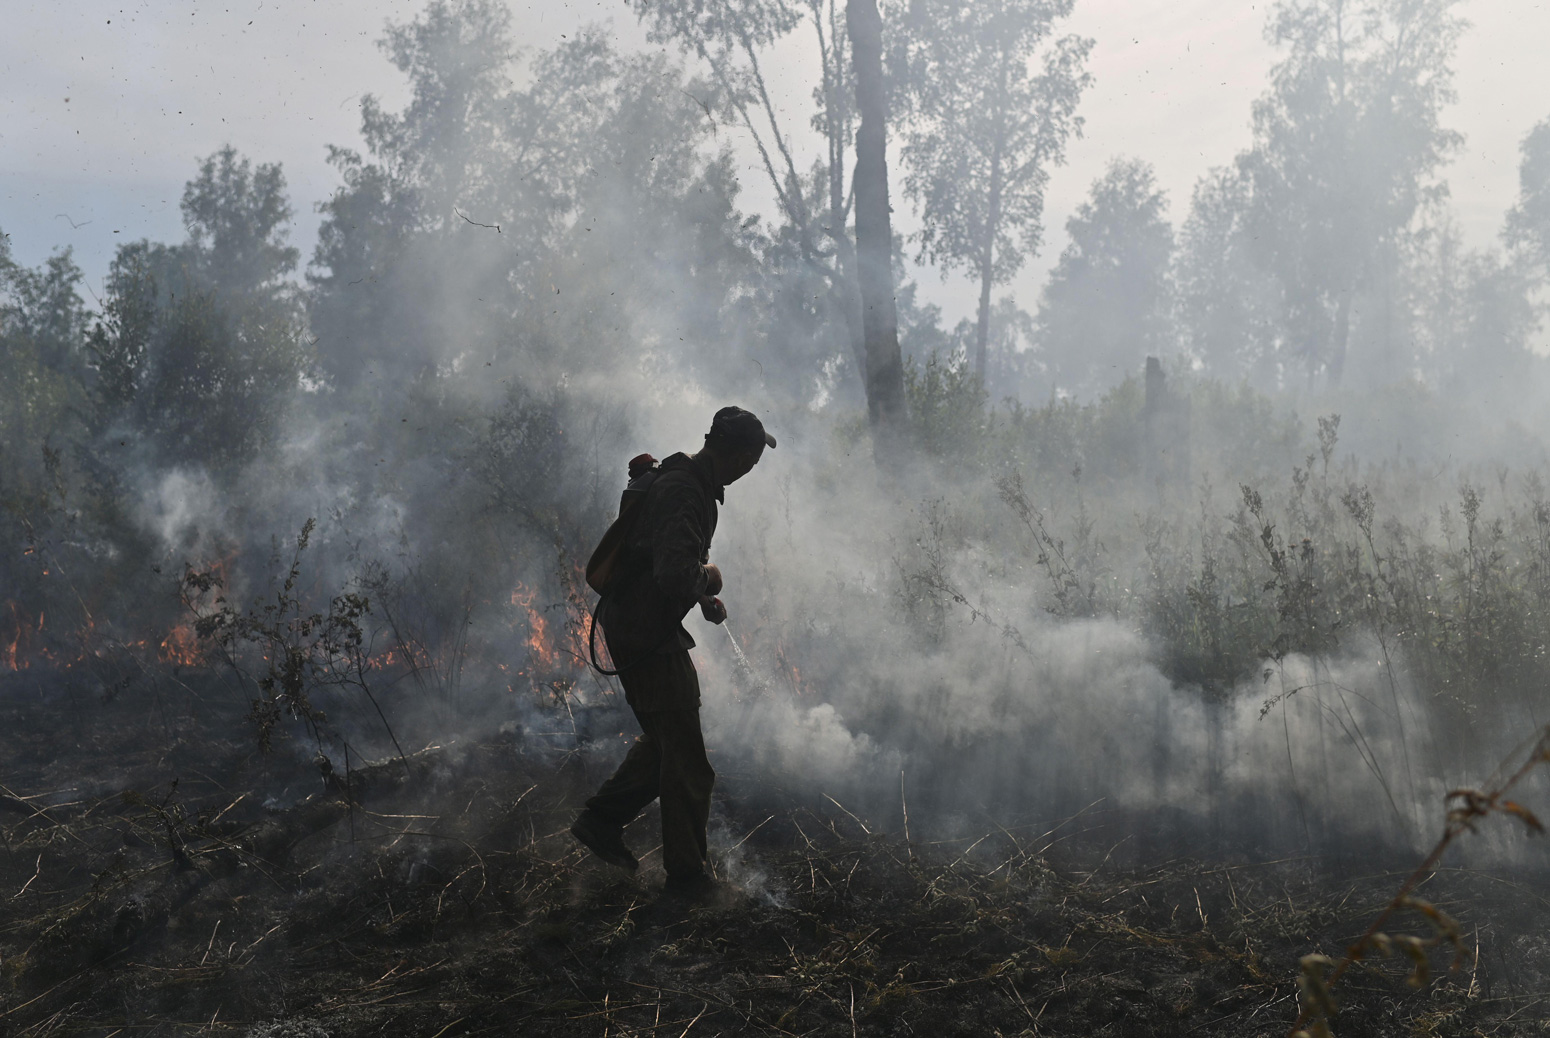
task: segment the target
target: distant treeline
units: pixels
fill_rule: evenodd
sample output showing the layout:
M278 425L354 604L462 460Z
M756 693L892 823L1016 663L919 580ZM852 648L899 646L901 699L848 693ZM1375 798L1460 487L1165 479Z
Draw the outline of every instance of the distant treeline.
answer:
M329 149L338 176L310 259L287 242L294 212L282 170L224 147L199 163L182 197L185 241L123 243L99 292L89 294L67 248L34 270L17 265L0 236L0 645L14 657L32 645L170 625L181 567L233 557L229 585L252 592L270 570L271 545L318 517L319 587L340 588L370 559L389 560L427 630L455 631L468 603L509 599L514 579L567 602L565 560L583 554L607 516L633 426L668 402L735 398L804 428L843 428L864 397L852 185L856 109L844 5L836 0L635 1L658 51L621 54L595 31L543 51L523 48L496 0L435 0L380 41L411 89L402 111L363 99L360 147ZM991 473L1017 459L1099 479L1148 478L1137 376L1149 354L1197 382L1196 430L1217 437L1228 467L1283 471L1303 448L1264 394L1309 388L1462 396L1521 389L1539 376L1530 345L1550 267L1550 120L1522 142L1520 193L1505 216L1499 249L1467 252L1447 207L1445 167L1464 139L1442 123L1462 21L1452 0L1278 0L1266 26L1281 55L1251 111L1252 143L1230 166L1204 173L1176 230L1149 165L1116 157L1066 225L1069 239L1037 301L995 296L1044 241L1044 190L1080 120L1091 41L1062 31L1072 0L915 1L883 4L895 204L915 206L921 231L895 249L980 285L977 317L950 328L901 273L897 297L913 441L947 473ZM778 107L765 76L775 46L814 47L811 113ZM752 143L753 166L734 160L733 140ZM749 215L766 191L773 217Z

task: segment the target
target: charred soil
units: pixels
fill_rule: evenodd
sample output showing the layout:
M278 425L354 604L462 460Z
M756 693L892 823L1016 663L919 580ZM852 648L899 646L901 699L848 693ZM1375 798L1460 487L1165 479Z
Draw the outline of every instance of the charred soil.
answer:
M1115 860L1113 830L1060 821L996 825L963 840L882 831L834 800L781 791L723 761L713 830L719 887L694 900L664 894L650 813L626 834L644 862L633 877L589 859L566 831L580 803L624 751L623 733L558 746L516 732L448 741L367 763L323 760L284 743L265 756L244 738L239 704L195 695L196 683L148 708L141 697L41 696L38 678L15 678L5 690L0 876L0 1032L19 1035L227 1034L268 1038L473 1034L1284 1035L1296 1015L1298 958L1313 951L1338 953L1391 897L1404 862L1372 862L1362 871L1302 860ZM1393 963L1363 965L1342 985L1337 1035L1540 1035L1550 1006L1550 908L1541 878L1442 869L1423 893L1465 923L1471 958L1453 972L1439 954L1435 980L1413 990Z

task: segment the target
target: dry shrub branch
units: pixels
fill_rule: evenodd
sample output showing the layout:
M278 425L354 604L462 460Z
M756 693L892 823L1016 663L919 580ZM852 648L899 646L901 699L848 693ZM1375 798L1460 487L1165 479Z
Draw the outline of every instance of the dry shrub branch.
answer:
M1550 762L1550 724L1540 731L1527 758L1512 774L1485 791L1461 787L1447 793L1448 808L1443 834L1418 867L1406 878L1391 901L1337 962L1319 953L1303 956L1299 979L1300 1011L1289 1038L1332 1038L1331 1022L1338 1009L1332 990L1350 968L1366 959L1404 956L1413 965L1407 982L1418 989L1430 980L1429 951L1446 943L1455 953L1450 969L1457 969L1468 956L1459 923L1431 903L1411 894L1431 874L1450 845L1465 832L1474 832L1479 821L1495 813L1507 814L1520 820L1531 834L1544 834L1544 826L1528 808L1506 797L1536 766ZM1434 932L1428 939L1409 935L1391 936L1381 929L1392 917L1406 909L1417 911L1431 923Z

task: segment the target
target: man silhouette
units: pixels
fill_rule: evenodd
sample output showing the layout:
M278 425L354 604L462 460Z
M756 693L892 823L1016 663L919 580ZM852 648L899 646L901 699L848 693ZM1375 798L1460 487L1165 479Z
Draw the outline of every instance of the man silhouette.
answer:
M726 487L748 473L776 442L755 415L734 405L716 412L702 449L694 455L675 454L665 460L638 507L643 512L625 542L616 575L596 614L626 696L642 732L613 776L588 801L570 831L585 846L606 862L634 872L638 863L622 839L622 831L654 798L660 802L663 862L669 890L693 893L708 889L706 829L715 774L707 758L699 716L700 686L688 649L695 644L681 620L696 603L708 621L719 624L727 617L719 595L723 576L708 557Z

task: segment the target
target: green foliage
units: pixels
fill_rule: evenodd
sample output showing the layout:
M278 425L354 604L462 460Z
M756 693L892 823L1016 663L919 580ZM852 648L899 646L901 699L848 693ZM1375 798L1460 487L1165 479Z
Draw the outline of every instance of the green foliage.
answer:
M772 382L794 393L811 391L811 372L840 346L829 329L790 320L816 293L787 241L767 234L733 207L738 187L731 158L715 144L716 124L696 100L712 96L711 86L688 78L662 55L622 57L594 32L529 57L520 81L507 17L498 4L435 4L417 20L391 28L387 45L412 89L401 113L368 103L362 119L368 154L333 150L344 184L327 203L311 268L309 314L330 387L378 399L409 379L432 385L472 366L546 383L568 373L638 367L687 372L712 385L740 380L764 366Z
M1146 558L1146 580L1139 620L1155 640L1159 668L1177 683L1200 688L1207 697L1223 699L1255 672L1268 639L1258 614L1235 606L1252 588L1228 583L1238 577L1222 554L1227 545L1202 503L1197 542L1191 536L1197 528L1182 517L1144 516L1140 524Z
M909 124L902 153L908 168L904 190L921 205L921 254L948 268L961 265L1000 284L1008 280L1042 241L1043 193L1051 167L1062 160L1066 140L1082 128L1075 106L1092 77L1082 68L1094 41L1076 36L1053 38L1057 21L1070 15L1071 0L1002 0L978 4L916 3L909 13ZM1031 60L1043 50L1043 68L1036 70Z
M1213 375L1268 390L1349 382L1364 393L1421 375L1431 386L1471 395L1514 393L1530 372L1529 338L1539 319L1532 296L1546 276L1544 218L1550 132L1536 127L1522 142L1519 198L1503 230L1509 258L1466 250L1445 206L1447 187L1440 175L1463 138L1441 122L1453 95L1451 61L1464 26L1455 0L1283 0L1270 9L1266 37L1283 51L1266 91L1253 105L1254 143L1228 168L1211 170L1196 183L1174 270L1179 349Z
M712 92L703 103L705 114L713 119L711 99L723 115L739 122L754 139L782 212L794 233L794 241L804 259L819 260L824 250L820 234L849 243L845 230L848 202L829 213L833 226L820 229L817 215L836 191L845 192L843 150L849 142L853 103L850 66L843 13L834 2L778 0L666 0L632 0L630 5L647 28L650 41L659 44L672 43L697 57L709 69ZM820 174L822 194L815 207L792 157L790 139L794 128L781 122L760 63L769 60L768 52L809 19L816 31L823 84L813 92L818 108L811 121L824 135L829 149Z
M142 241L120 246L110 267L102 309L83 344L95 370L88 420L103 469L115 469L125 457L138 456L163 465L195 465L222 472L250 459L273 441L308 363L299 304L285 276L294 268L298 252L284 243L291 212L278 165L253 166L228 146L205 160L185 190L182 206L188 241L176 247Z
M987 390L994 401L1013 399L1034 403L1049 398L1054 390L1049 381L1050 366L1037 347L1037 329L1034 317L1017 305L1014 298L1008 295L998 300L990 312L985 379ZM956 331L961 342L967 339L968 328L965 320Z
M557 390L542 394L515 385L500 405L485 417L484 430L472 447L472 466L493 515L515 520L525 533L543 543L564 545L577 555L590 551L592 541L601 534L618 503L610 493L598 494L593 471L578 471L577 460L582 451L617 451L626 426L622 416L592 412Z
M945 357L932 352L922 366L911 357L905 364L904 384L909 424L916 446L928 455L958 464L978 458L985 444L992 419L986 408L987 394L979 376L971 372L967 358L961 350Z
M507 347L510 315L520 308L553 310L557 271L545 261L576 208L576 190L585 183L593 156L585 150L619 69L617 56L593 33L533 57L527 86L510 82L521 52L511 37L509 13L499 3L433 3L414 21L391 26L381 45L408 80L411 95L402 112L389 112L372 96L361 106L366 155L338 147L329 153L344 182L321 207L324 218L310 268L309 320L318 339L321 368L336 389L368 385L377 394L406 379L433 380L462 355L488 361Z
M923 365L912 358L904 369L911 428L922 454L942 462L944 471L961 477L978 472L1002 473L1012 469L1025 471L1042 492L1065 493L1074 480L1107 493L1121 493L1120 485L1138 487L1143 477L1146 393L1140 378L1128 377L1089 404L1067 395L1030 407L1012 398L995 407L959 348L949 353L932 352ZM1283 404L1243 383L1230 384L1177 371L1169 381L1188 404L1188 435L1197 469L1237 480L1261 480L1299 459L1304 432Z
M1028 467L1042 488L1066 487L1072 480L1100 486L1116 480L1130 481L1139 475L1144 391L1138 378L1128 377L1096 401L1085 405L1073 397L1056 398L1037 408L1015 403L1009 408L1007 428L1003 436L1005 465L1014 468Z
M1143 487L1141 477L1143 395L1138 380L1129 380L1098 403L1083 406L1068 400L996 414L988 409L957 363L912 370L909 384L928 458L954 477L954 500L931 505L911 551L895 560L908 613L922 635L941 640L954 604L999 626L1007 619L977 599L965 563L982 552L991 588L1017 584L1033 592L1044 610L1066 619L1111 616L1147 635L1155 664L1176 683L1217 699L1242 693L1294 656L1319 668L1352 654L1377 653L1392 698L1409 679L1428 695L1432 738L1463 753L1510 717L1528 717L1547 672L1541 630L1550 617L1550 501L1540 472L1461 474L1456 495L1438 497L1434 472L1401 459L1364 466L1341 448L1341 417L1319 417L1310 436L1266 397L1211 381L1184 382L1197 437L1223 446L1196 451L1194 485ZM1283 687L1268 703L1303 690Z
M84 367L80 340L88 317L78 290L83 276L67 250L56 253L39 269L26 269L12 262L7 248L0 248L0 439L7 447L0 459L0 494L43 490L42 449L66 443L78 429L78 417L84 395Z
M195 247L170 247L141 242L121 246L110 270L103 313L86 342L99 374L93 390L93 428L107 453L130 439L147 447L159 463L200 465L219 472L251 458L274 439L299 382L305 359L300 326L287 303L256 284L238 292L204 280L202 270L225 259Z
M1283 472L1302 456L1307 432L1284 401L1257 390L1245 381L1232 382L1210 377L1191 377L1175 375L1186 382L1190 405L1192 442L1196 464L1201 470L1220 473L1225 479L1254 481Z
M545 295L557 287L573 296L544 337L557 367L604 369L632 361L713 387L743 386L763 368L763 383L780 394L801 398L815 367L842 350L843 318L830 333L800 346L775 325L773 298L800 284L821 288L821 276L792 270L797 257L768 239L754 219L737 212L738 176L730 154L718 146L712 129L691 97L708 88L703 82L687 79L663 56L621 61L592 125L591 170L576 193L577 223L557 242ZM825 291L817 309L837 318ZM779 261L766 265L765 258L782 251Z
M0 234L0 446L0 537L8 547L0 556L0 645L13 667L17 651L52 651L56 629L68 639L70 624L88 621L87 607L69 578L82 554L77 460L71 448L80 435L86 392L81 334L88 317L78 291L82 275L67 249L57 253L38 269L27 269L13 262L4 236ZM45 619L53 616L54 628L45 628Z
M1074 537L1071 544L1051 533L1044 514L1028 497L1020 473L1015 471L994 481L998 494L1031 536L1036 564L1047 579L1052 602L1046 607L1050 613L1067 618L1091 618L1113 609L1118 604L1100 591L1100 586L1109 584L1111 575L1106 568L1104 544L1093 537L1095 525L1079 496L1074 528Z
M1527 344L1540 319L1531 300L1529 283L1520 267L1500 261L1494 254L1473 254L1467 258L1464 273L1465 319L1462 341L1445 354L1451 364L1450 378L1438 383L1472 391L1485 399L1509 400L1518 395L1508 387L1529 385L1534 357Z
M848 400L859 396L866 366L857 260L852 223L852 172L846 160L853 147L856 118L855 81L844 0L691 0L631 0L653 43L674 43L704 75L682 89L715 133L719 123L734 124L753 141L781 219L763 235L765 248L759 270L765 272L758 312L767 316L763 335L779 365L765 376L787 381L786 389L801 398L830 397L836 388ZM801 126L783 113L764 71L776 48L790 48L794 39L816 42L816 53L807 52L822 71L812 92L815 106L808 125L821 137L821 157L807 172L797 168Z
M218 295L243 297L249 304L269 295L272 304L283 291L282 279L295 269L300 252L284 243L293 213L287 199L285 179L278 164L262 164L255 169L229 145L202 161L197 176L187 184L180 206L188 234L187 253L198 269L198 280Z
M230 478L271 442L295 397L305 357L293 289L282 280L296 260L282 242L289 211L278 166L251 167L228 147L203 163L183 198L189 243L173 247L141 242L122 245L110 269L100 314L90 315L79 295L80 272L65 251L37 270L22 269L0 253L0 432L8 448L0 460L0 528L11 548L0 563L0 583L7 588L0 634L21 667L35 662L104 667L103 646L144 641L171 607L143 589L156 547L137 514L144 467L199 466Z
M78 374L80 367L79 343L87 317L80 291L82 274L68 248L56 252L39 269L27 269L12 262L7 247L0 251L0 329L10 350L26 349L35 354L37 362L53 372Z

